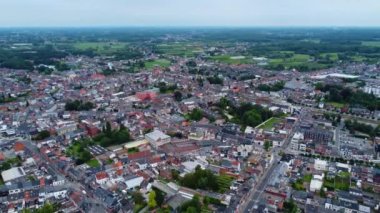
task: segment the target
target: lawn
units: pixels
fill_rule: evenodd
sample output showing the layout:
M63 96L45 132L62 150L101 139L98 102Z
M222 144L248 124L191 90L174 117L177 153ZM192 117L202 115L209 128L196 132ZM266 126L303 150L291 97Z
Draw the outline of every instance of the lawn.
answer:
M310 183L313 177L312 174L307 174L303 176L303 182L305 182Z
M146 61L145 64L145 68L149 69L153 69L154 67L158 67L165 68L170 66L171 64L171 62L169 60L165 59L158 59L156 60L150 61Z
M217 62L229 64L250 64L254 63L252 57L248 56L247 57L243 56L235 56L225 55L222 55L218 56L213 56L209 58L211 60Z
M325 187L332 191L339 190L341 190L348 191L350 187L350 174L346 172L341 172L341 173L336 176L336 177L331 179L325 178L323 183L323 187Z
M271 130L273 128L275 124L280 122L281 119L279 118L273 117L271 118L264 123L259 126L258 127L258 128L266 130Z
M346 105L344 103L332 102L326 102L336 108L342 108Z
M126 47L127 43L121 42L77 42L79 43L74 43L74 48L81 50L93 49L97 51L95 52L102 53L112 53L117 51Z
M291 184L291 185L294 190L301 191L305 191L305 189L303 179L299 179L297 180Z
M96 168L96 167L100 167L100 165L99 161L95 159L92 159L88 161L85 163L91 167Z

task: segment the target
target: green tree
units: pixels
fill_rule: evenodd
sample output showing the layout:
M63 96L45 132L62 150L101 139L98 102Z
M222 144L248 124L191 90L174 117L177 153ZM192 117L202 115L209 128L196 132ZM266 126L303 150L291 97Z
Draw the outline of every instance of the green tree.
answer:
M157 205L156 198L156 192L153 190L149 193L148 198L148 206L150 209L154 209Z
M292 199L291 200L284 202L283 209L284 213L296 213L298 212L298 208L297 206Z
M264 145L264 149L267 151L269 151L272 146L272 142L267 140L265 140Z
M189 113L187 115L189 120L200 121L203 117L203 113L200 109L196 108L194 109Z
M135 204L139 204L143 205L145 203L145 199L142 194L138 191L136 191L132 193L132 197Z
M180 101L181 101L183 96L181 92L179 91L175 91L174 94L174 99L179 102Z

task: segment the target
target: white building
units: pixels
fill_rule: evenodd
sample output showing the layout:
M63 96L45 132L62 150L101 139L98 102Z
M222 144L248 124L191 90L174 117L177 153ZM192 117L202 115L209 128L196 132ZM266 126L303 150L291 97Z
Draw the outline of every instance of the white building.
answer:
M294 150L298 151L299 149L299 145L300 141L304 139L304 137L303 133L297 132L296 132L292 138L291 141L290 146L292 150Z
M95 180L97 184L102 185L106 183L109 179L109 177L108 173L104 172L98 172L95 176Z
M131 176L126 178L125 183L127 185L127 189L129 190L134 188L140 186L144 179L142 178L144 177L136 176Z
M21 167L13 167L13 168L3 171L1 174L4 182L6 182L22 177L26 175L24 169Z
M170 136L163 133L162 131L158 130L154 130L154 131L149 133L145 135L146 140L149 140L147 141L151 144L152 148L153 146L156 150L158 147L170 142L171 138Z
M328 169L328 162L324 160L316 159L315 158L314 164L314 168L319 171L327 171Z
M313 175L313 178L310 183L310 191L312 192L316 192L320 190L321 190L323 183L324 174L320 175Z
M363 89L364 92L366 93L373 94L378 97L380 97L380 86L376 85L371 85L373 86L365 86Z

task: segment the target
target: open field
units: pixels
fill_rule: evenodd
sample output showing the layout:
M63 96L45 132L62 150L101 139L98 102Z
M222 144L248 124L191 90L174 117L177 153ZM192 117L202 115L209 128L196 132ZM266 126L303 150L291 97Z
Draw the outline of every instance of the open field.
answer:
M326 58L324 57L328 57L330 60L335 61L339 60L338 53L321 53L320 56Z
M96 167L100 167L100 163L97 161L99 160L93 159L88 161L85 163L91 167L96 168Z
M235 56L225 55L222 55L218 56L213 56L209 58L211 60L217 62L229 64L250 64L254 63L254 61L251 56Z
M74 43L73 47L79 50L81 50L94 49L96 52L101 53L111 53L117 51L126 47L127 43L119 42L78 42L79 43Z
M156 59L158 60L149 61L145 62L145 68L150 69L154 68L155 67L160 67L162 68L169 67L171 63L169 60L165 59Z
M310 56L305 54L294 54L292 57L288 58L275 58L269 59L269 64L272 65L282 65L286 68L290 68L289 67L302 65L309 62Z
M362 45L367 46L376 47L380 47L380 41L364 41L363 40Z
M200 44L199 45L196 43L170 43L168 44L161 44L156 47L159 52L163 54L178 56L185 56L189 57L193 56L198 53L203 52L203 50Z
M275 124L280 122L281 119L276 117L272 117L263 124L257 127L260 129L269 130L271 130L274 126Z
M342 108L346 105L344 103L332 102L327 102L327 104L329 104L335 107L336 108Z

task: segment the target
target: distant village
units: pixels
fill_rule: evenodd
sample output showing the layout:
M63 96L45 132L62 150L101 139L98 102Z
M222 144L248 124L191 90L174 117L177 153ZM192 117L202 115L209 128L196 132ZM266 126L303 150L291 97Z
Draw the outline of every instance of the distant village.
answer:
M197 212L288 212L295 205L304 212L353 212L368 213L380 211L380 109L366 102L356 105L335 99L333 95L341 95L344 101L344 91L354 94L364 95L380 99L380 66L358 63L311 72L300 72L293 70L279 72L266 70L262 65L266 63L265 57L257 57L258 64L236 65L206 61L199 57L192 59L172 56L166 59L172 62L167 68L158 66L135 73L125 72L106 74L102 70L122 70L136 62L135 60L117 60L107 57L69 56L63 59L71 70L46 75L22 70L0 68L0 76L0 200L0 212L20 212L24 209L37 209L49 204L59 205L60 212L184 212L192 207ZM159 55L149 54L144 60L157 60ZM214 77L203 77L200 71Z

